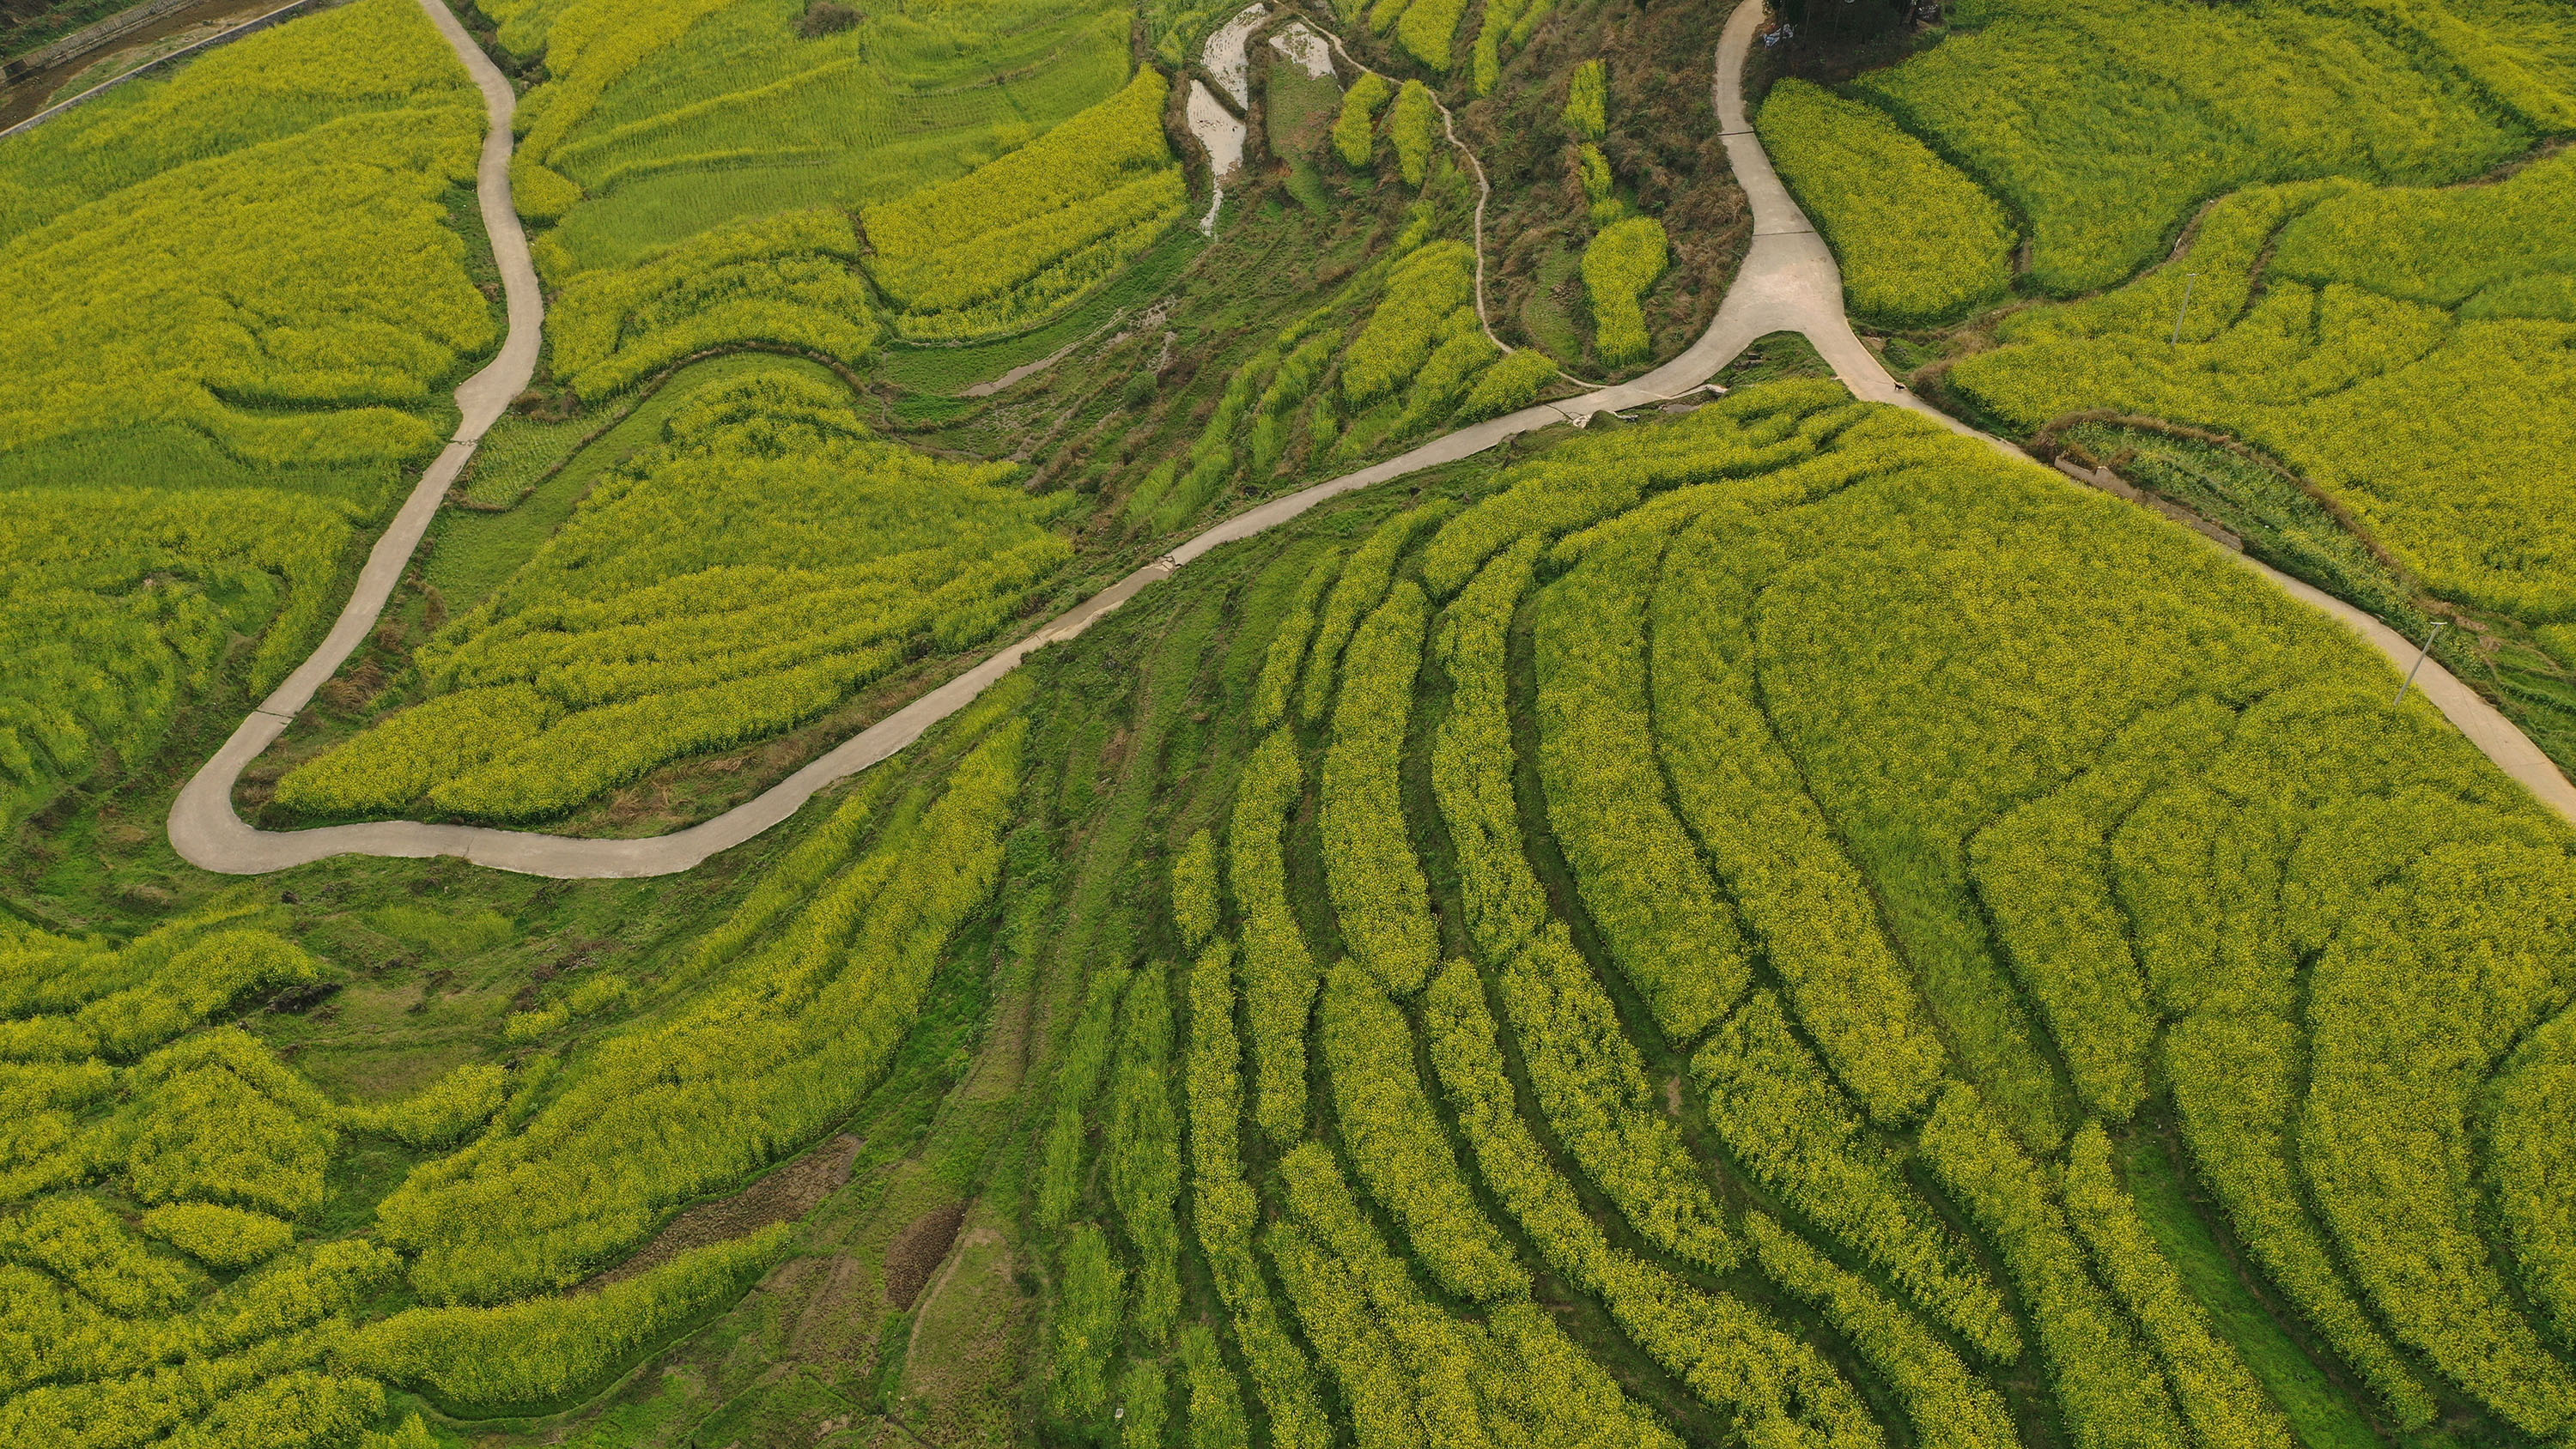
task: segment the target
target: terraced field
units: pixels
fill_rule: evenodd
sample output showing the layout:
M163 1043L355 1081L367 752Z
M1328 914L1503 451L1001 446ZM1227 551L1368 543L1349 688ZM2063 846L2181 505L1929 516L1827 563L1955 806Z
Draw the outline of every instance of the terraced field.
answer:
M353 0L0 141L0 264L26 366L0 379L0 646L1 911L0 1442L82 1449L988 1444L2174 1449L2549 1449L2575 1435L2576 889L2566 780L2473 687L2552 735L2552 447L2575 31L2523 0L2106 9L1972 0L1923 32L1838 25L1756 60L1759 0L1730 16L1716 67L1639 48L1690 23L1606 6L1386 4L1338 13L590 0ZM1242 168L1212 176L1186 117L1246 139ZM2157 79L2080 117L2057 89ZM2257 75L2279 87L2229 122L2212 110ZM2452 625L2433 663L2389 631Z

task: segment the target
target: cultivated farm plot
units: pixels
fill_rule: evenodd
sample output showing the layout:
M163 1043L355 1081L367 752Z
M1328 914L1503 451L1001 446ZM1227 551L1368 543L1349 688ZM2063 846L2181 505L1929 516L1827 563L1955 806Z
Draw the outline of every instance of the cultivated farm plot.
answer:
M2559 1015L2576 900L2565 829L2492 769L2358 643L2177 529L1823 382L1750 387L1685 419L1583 440L1420 502L1331 516L1038 671L1072 787L1114 730L1121 751L1069 873L1056 988L1073 1022L1042 1141L1037 1228L1059 1246L1048 1404L1071 1436L1190 1371L1199 1314L1242 1346L1239 1393L1299 1436L1338 1406L1388 1443L1561 1432L1716 1435L1723 1424L1825 1444L2015 1444L2022 1414L2060 1415L2074 1443L2315 1441L2433 1417L2546 1437L2576 1413L2576 1373L2550 1338L2564 1197L2534 1174L2572 1149L2531 1104L2561 1072ZM2482 1149L2481 1082L2501 1068L2516 1154L2490 1260L2478 1190L2435 1164ZM2246 1298L2210 1242L2220 1223L2311 1347L2207 1306ZM1092 871L1159 855L1168 896L1084 897ZM1145 669L1136 704L1099 717L1097 670L1131 658ZM2216 1222L2178 1205L2163 1136L2179 1136ZM2395 1113L2425 1129L2398 1143L2363 1126ZM2527 960L2514 983L2470 962Z
M925 646L951 652L982 640L1018 614L1024 594L1065 560L1070 545L1046 524L1062 504L1007 488L1013 466L944 463L874 436L851 410L843 385L786 362L698 385L667 411L656 443L599 477L560 528L501 586L434 636L413 658L412 705L288 772L275 795L284 809L329 815L430 810L478 820L554 817L674 759L767 737L833 707Z
M221 683L267 688L319 637L350 544L394 499L397 468L436 453L454 418L443 394L498 338L490 304L474 285L472 247L450 224L452 187L470 177L483 126L479 100L451 52L408 0L366 0L217 52L168 79L142 82L0 145L0 354L0 617L0 829L105 762L149 759L177 713ZM257 642L237 661L235 635Z
M722 0L666 10L589 0L566 8L553 33L577 19L604 29L616 44L586 44L570 74L530 95L531 111L547 120L522 143L522 166L539 163L573 182L557 226L539 246L539 262L550 277L636 262L657 249L727 222L830 202L854 210L958 177L1116 93L1129 79L1126 11L1057 0L1002 0L946 6L918 18L898 7L877 10L857 29L807 39L796 28L803 5L774 0Z

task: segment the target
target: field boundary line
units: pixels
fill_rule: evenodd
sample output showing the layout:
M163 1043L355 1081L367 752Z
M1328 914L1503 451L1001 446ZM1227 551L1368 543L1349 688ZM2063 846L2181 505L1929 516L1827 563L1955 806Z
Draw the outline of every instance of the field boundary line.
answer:
M721 815L669 834L641 839L588 839L484 827L391 821L276 832L253 829L235 813L230 794L241 771L274 741L371 629L452 481L484 432L532 375L542 317L525 239L508 197L511 95L507 81L438 0L420 0L484 90L492 119L477 185L509 292L511 328L501 356L457 391L467 421L372 553L357 590L325 644L249 717L182 791L169 819L170 841L184 859L219 874L258 875L344 854L413 858L453 855L490 868L561 879L655 877L687 870L786 821L821 790L897 754L1047 645L1073 639L1130 598L1212 550L1268 531L1335 497L1478 454L1524 432L1666 400L1704 384L1760 337L1785 330L1804 334L1854 397L1905 408L2056 479L2064 477L2017 448L1931 406L1895 380L1849 324L1838 264L1779 179L1745 116L1740 78L1767 0L1739 0L1716 49L1713 94L1721 139L1756 220L1753 242L1706 332L1680 355L1632 381L1460 428L1381 463L1262 503L1213 525L817 758L776 785ZM2425 661L2415 686L2490 760L2564 818L2576 821L2576 789L2510 720L2434 661ZM2369 614L2241 554L2226 554L2301 600L2337 618L2402 670L2415 663L2416 647Z

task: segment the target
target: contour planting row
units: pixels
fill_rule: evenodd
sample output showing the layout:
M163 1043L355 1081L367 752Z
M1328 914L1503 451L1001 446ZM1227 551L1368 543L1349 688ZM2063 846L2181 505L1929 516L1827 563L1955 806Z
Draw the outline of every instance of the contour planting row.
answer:
M2551 1170L2571 1149L2529 1106L2566 1054L2540 1025L2576 994L2552 934L2576 926L2563 833L2417 704L2391 709L2376 660L2174 531L1827 384L1744 390L1685 419L1567 443L1272 573L1257 631L1237 637L1248 752L1226 803L1171 847L1169 940L1126 973L1103 965L1061 1076L1043 1211L1115 1226L1068 1249L1063 1291L1114 1305L1056 1344L1070 1422L1118 1407L1116 1384L1187 1370L1193 1329L1236 1339L1254 1399L1299 1443L1334 1402L1366 1445L1515 1437L1518 1413L1484 1365L1546 1283L1577 1301L1544 1392L1641 1428L1875 1445L1891 1412L1940 1445L2005 1444L2032 1383L2079 1445L2286 1444L2312 1405L2276 1396L2130 1198L2112 1145L2167 1102L2248 1257L2402 1423L2444 1400L2541 1434L2565 1423L2568 1366L2548 1337L2564 1279ZM1130 1084L1185 1100L1192 1145L1180 1185L1125 1187L1157 1111L1079 1092L1121 1070L1101 1053L1129 1053ZM1164 1214L1186 1195L1215 1292L1165 1309ZM2444 987L2455 1021L2418 994L2428 962L2490 959L2526 962L2513 986ZM1182 1083L1143 1039L1107 1031L1112 999L1143 1001L1179 1035ZM2241 914L2211 873L2268 852L2292 883ZM2453 1163L2498 1150L2503 1236L2489 1241ZM2356 1133L2366 1102L2430 1125L2418 1148ZM2419 782L2393 833L2375 772L2403 761ZM2235 1013L2308 977L2316 998L2249 1025ZM1623 1401L1571 1366L1595 1355L1632 1364ZM2484 1044L2468 1062L2421 1050L2423 1031ZM2267 1060L2314 1051L2307 1086Z

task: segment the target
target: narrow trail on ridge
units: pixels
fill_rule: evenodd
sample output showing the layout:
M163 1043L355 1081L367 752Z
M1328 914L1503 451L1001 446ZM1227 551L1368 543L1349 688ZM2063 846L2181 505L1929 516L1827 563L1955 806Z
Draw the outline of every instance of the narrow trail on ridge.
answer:
M1073 638L1145 588L1214 549L1267 531L1332 498L1483 452L1525 432L1672 399L1697 389L1760 337L1779 331L1804 334L1855 397L1907 408L2038 468L2025 452L1932 408L1896 382L1849 325L1835 258L1776 175L1746 116L1740 82L1766 0L1739 0L1717 46L1713 98L1728 159L1755 215L1754 241L1707 331L1680 355L1632 381L1461 428L1378 464L1269 501L1218 523L849 739L760 795L710 820L664 836L615 841L422 822L375 822L271 833L250 827L234 810L231 793L242 770L275 740L370 631L445 495L482 436L533 375L543 314L535 275L508 189L513 97L508 83L438 0L419 0L482 88L491 122L478 173L478 198L508 292L510 331L499 358L457 390L465 421L373 550L352 597L324 644L259 706L181 792L169 817L169 839L182 858L218 874L263 874L342 854L413 858L452 855L492 868L555 878L634 878L682 872L787 820L821 789L895 755L1046 645ZM2423 660L2414 684L2485 755L2562 817L2576 822L2576 787L2502 714L2435 661ZM2417 647L2369 614L2255 560L2230 552L2225 555L2346 624L2403 671L2417 665Z

